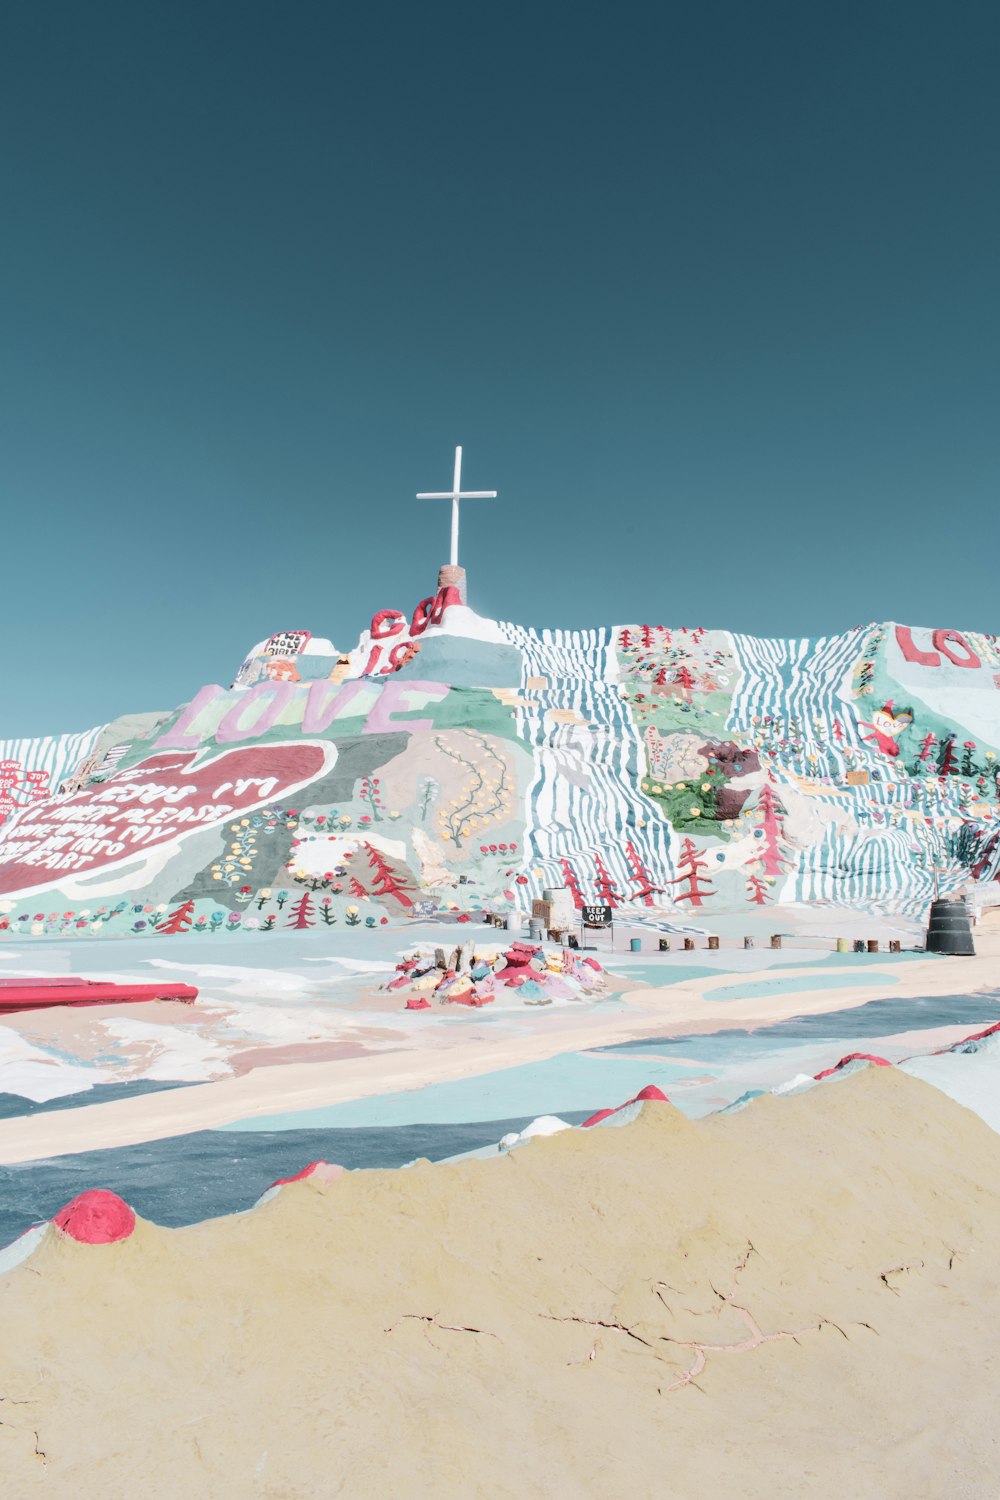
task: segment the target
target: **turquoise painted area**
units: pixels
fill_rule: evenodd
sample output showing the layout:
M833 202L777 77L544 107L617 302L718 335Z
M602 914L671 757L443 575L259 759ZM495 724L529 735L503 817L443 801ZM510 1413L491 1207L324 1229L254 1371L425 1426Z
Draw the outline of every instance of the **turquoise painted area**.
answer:
M607 970L628 983L642 983L660 987L689 983L698 979L718 977L719 971L714 968L696 966L658 965L652 963L644 965L620 965L616 963Z
M839 953L835 952L824 955L822 963L827 966L843 967L852 966L873 966L890 964L894 966L899 963L915 960L939 959L941 955L929 954L920 949L891 955L884 951L878 954L862 953Z
M692 1079L692 1069L668 1061L607 1054L573 1053L476 1077L435 1084L418 1090L393 1093L314 1109L245 1119L216 1127L223 1130L255 1132L310 1129L324 1127L359 1127L457 1123L598 1109L623 1103L648 1084L656 1084L668 1094L672 1082Z
M777 950L759 946L753 949L721 948L715 951L702 948L692 955L673 953L666 955L599 955L609 972L622 979L644 983L660 987L728 974L734 975L768 973L783 967L850 970L927 958L924 952L910 952L898 955L838 953L827 950L787 947Z
M777 976L755 981L722 986L705 994L703 998L709 1001L726 1001L782 994L856 987L892 986L898 982L891 974L880 974L846 972L837 974Z

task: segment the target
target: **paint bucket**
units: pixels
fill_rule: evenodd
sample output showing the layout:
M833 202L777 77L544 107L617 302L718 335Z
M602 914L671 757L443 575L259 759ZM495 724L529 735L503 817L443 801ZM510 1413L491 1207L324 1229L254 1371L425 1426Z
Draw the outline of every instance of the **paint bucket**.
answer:
M532 940L538 942L544 941L546 933L545 923L543 919L533 917L529 919L529 933Z
M504 926L507 931L520 933L523 929L523 916L519 913L512 913L507 915Z
M670 942L669 938L661 938L658 941L658 948L661 953L670 952Z
M715 951L719 949L719 937L716 935L710 935L707 940L708 950Z
M849 941L844 938L837 938L836 943L836 951L839 953L846 953L850 951L849 946Z
M632 938L630 941L630 951L634 953L641 952L641 938Z
M964 901L960 899L939 899L932 902L926 938L926 950L930 952L960 956L974 955L975 951L969 914Z

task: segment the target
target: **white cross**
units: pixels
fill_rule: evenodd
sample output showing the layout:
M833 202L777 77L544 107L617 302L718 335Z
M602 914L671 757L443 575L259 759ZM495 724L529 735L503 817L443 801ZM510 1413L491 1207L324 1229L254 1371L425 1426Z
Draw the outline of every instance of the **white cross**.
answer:
M452 566L458 566L459 501L474 498L497 498L497 491L461 491L462 446L458 446L455 450L454 478L452 492L433 492L417 493L416 499L448 499L452 500L451 552L450 561Z

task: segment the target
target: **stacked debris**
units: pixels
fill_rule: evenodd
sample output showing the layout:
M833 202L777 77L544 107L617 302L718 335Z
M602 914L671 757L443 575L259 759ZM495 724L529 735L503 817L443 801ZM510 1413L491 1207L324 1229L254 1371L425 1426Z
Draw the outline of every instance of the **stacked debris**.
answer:
M396 974L384 989L407 992L406 1010L430 1009L432 1001L478 1007L494 1002L497 998L518 999L528 1005L547 1005L557 1001L578 1001L603 993L605 986L602 967L595 959L566 949L549 949L518 941L505 950L476 948L471 941L453 949L421 947L399 962Z

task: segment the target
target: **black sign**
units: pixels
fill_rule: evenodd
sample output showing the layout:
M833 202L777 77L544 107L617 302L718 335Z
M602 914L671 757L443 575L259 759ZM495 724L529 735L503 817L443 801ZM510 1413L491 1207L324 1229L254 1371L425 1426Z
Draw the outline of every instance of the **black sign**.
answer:
M612 925L612 907L608 904L592 904L582 906L582 922L585 927L592 928L603 928Z

